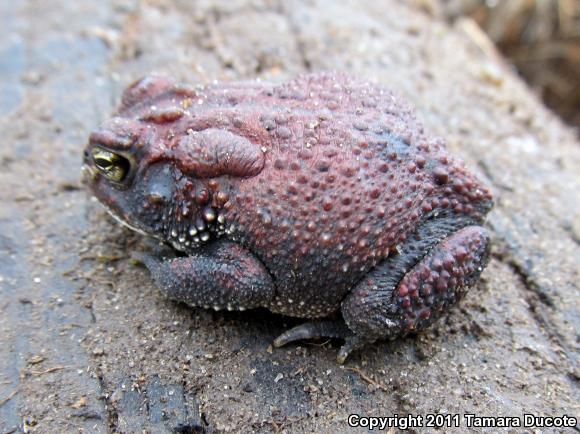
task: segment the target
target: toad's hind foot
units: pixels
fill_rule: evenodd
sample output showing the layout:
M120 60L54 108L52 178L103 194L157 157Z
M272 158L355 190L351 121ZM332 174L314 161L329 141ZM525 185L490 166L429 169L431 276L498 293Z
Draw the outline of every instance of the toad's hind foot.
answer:
M345 345L342 346L338 354L337 359L338 363L343 364L347 357L352 351L364 346L367 342L360 337L353 334L342 320L321 320L304 323L285 332L274 340L273 346L280 347L294 341L325 337L328 338L340 338L346 340Z

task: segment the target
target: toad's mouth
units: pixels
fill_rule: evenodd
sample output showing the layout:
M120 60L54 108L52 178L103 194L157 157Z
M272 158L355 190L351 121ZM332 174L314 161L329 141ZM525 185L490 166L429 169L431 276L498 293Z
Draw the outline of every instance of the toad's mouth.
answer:
M233 232L233 227L227 232L222 224L216 225L209 225L201 219L198 218L197 227L192 225L187 234L190 236L186 237L174 229L169 230L169 234L154 232L145 228L136 226L130 223L114 209L94 196L95 198L114 219L122 225L144 236L153 238L169 245L179 252L183 252L194 251L211 240L223 235L225 233Z
M95 196L95 198L116 221L122 225L140 234L145 236L154 238L163 241L162 237L154 233L138 227L133 225L129 223L123 218L118 215L113 209L107 206L107 205L100 201Z

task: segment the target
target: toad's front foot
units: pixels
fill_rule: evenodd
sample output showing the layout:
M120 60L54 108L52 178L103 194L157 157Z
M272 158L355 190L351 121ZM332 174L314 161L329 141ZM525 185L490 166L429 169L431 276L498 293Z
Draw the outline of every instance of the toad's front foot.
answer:
M219 240L189 256L166 259L145 253L136 253L132 255L133 259L144 264L148 269L161 290L171 298L195 306L202 306L206 308L236 310L242 310L259 307L269 303L274 295L274 288L271 277L260 261L249 252L238 245L225 241Z

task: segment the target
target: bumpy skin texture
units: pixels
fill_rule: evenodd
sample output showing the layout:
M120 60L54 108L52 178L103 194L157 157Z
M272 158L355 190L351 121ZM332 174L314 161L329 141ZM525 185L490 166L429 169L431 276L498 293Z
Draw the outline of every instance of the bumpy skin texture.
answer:
M488 237L481 225L492 204L491 194L458 160L448 154L441 140L428 137L410 109L389 91L343 74L304 75L282 85L257 82L222 83L196 87L183 86L166 77L145 77L126 90L118 113L92 134L85 152L85 173L93 194L121 221L136 230L166 242L185 255L169 260L140 255L161 288L174 298L199 306L234 309L264 307L282 314L315 319L341 312L344 320L317 320L289 331L275 341L276 346L298 339L319 336L339 336L347 340L338 357L343 362L349 352L379 338L394 338L429 325L462 296L486 266L488 255ZM94 149L109 151L123 158L126 175L114 183L95 167Z

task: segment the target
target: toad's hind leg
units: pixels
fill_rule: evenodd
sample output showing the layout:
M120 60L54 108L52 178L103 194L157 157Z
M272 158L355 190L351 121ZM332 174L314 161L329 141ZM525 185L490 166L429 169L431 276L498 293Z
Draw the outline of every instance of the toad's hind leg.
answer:
M143 253L133 254L134 258L146 265L160 289L171 298L191 305L214 309L243 310L267 305L274 296L275 290L270 274L259 260L250 252L238 245L226 241L218 240L189 256L163 260L154 256Z
M426 327L438 318L465 293L467 288L476 281L488 260L489 252L487 232L482 227L469 225L469 221L439 219L427 222L401 246L398 254L383 261L359 282L343 302L341 307L343 320L321 320L307 323L289 330L275 340L274 345L281 346L293 341L318 337L337 337L346 339L340 350L337 359L342 364L350 353L381 338L394 338Z
M384 261L363 279L345 300L342 305L343 318L352 333L369 343L382 338L394 338L426 327L436 320L461 298L467 290L479 277L489 258L489 242L486 230L479 226L467 226L437 241L438 233L445 233L441 228L441 224L437 222L431 228L426 227L422 229L417 237L406 242L400 254ZM341 356L348 356L347 347ZM424 250L429 241L433 246Z

